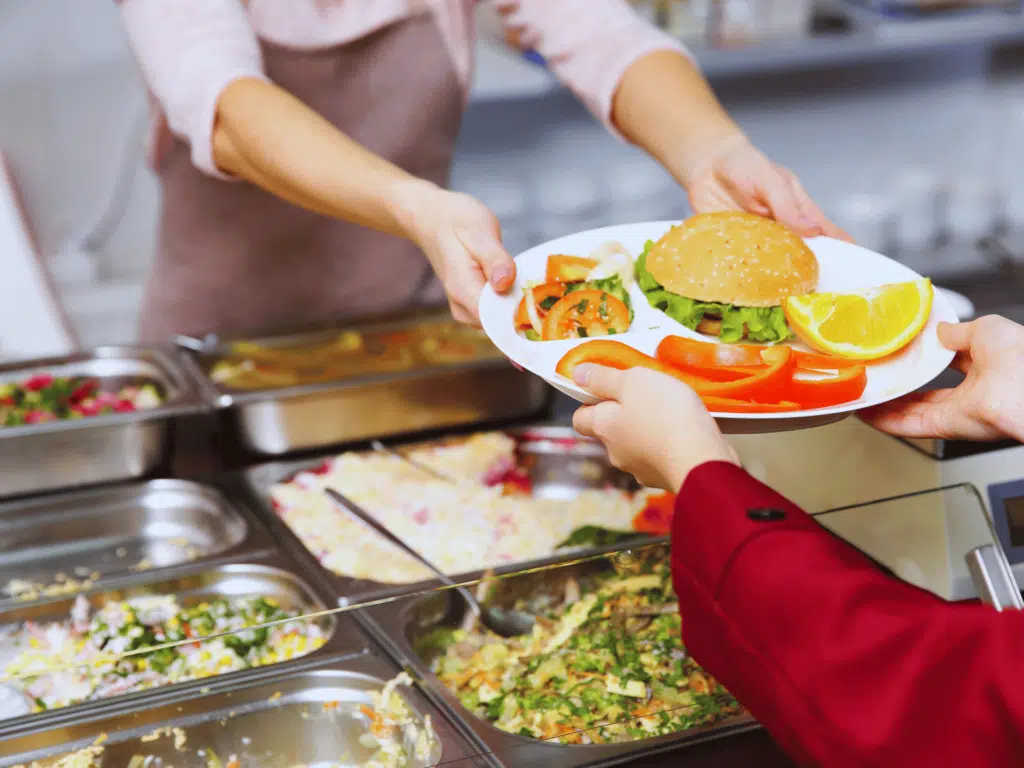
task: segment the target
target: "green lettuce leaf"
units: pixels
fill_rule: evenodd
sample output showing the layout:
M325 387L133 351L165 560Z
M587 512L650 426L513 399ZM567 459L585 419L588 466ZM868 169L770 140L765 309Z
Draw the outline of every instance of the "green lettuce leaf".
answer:
M636 263L636 280L651 305L691 330L695 330L706 315L721 319L722 325L719 337L723 343L737 343L746 336L750 341L772 343L784 341L790 338L791 333L781 307L759 308L745 307L696 301L665 290L646 268L647 254L653 243L649 240Z

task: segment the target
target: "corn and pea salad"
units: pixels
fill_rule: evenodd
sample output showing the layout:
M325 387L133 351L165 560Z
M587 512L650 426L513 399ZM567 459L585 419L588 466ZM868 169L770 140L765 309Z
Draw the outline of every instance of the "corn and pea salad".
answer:
M689 657L681 641L681 620L672 589L669 565L657 564L650 572L626 576L601 576L584 595L576 594L538 616L532 636L505 639L481 629L469 634L460 630L444 630L425 640L439 654L432 664L435 672L470 711L504 731L565 744L605 744L644 739L711 724L742 713L741 705Z
M154 596L107 603L94 612L84 597L78 596L68 620L50 623L25 622L0 631L0 666L31 699L37 712L178 682L194 680L298 658L319 649L328 639L320 625L307 621L290 622L272 627L246 630L250 627L298 615L281 607L274 599L263 597L222 597L190 606L181 606L175 596ZM167 643L234 631L230 636L151 651L108 662L107 658Z

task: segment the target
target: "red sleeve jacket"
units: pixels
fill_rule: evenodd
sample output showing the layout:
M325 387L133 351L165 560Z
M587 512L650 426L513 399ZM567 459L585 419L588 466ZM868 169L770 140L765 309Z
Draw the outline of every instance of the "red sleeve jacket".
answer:
M1024 766L1024 611L999 612L978 603L953 604L883 573L873 562L814 521L811 517L736 466L715 462L691 471L680 493L672 527L672 572L683 618L683 638L692 656L727 687L800 765L834 768L912 768L916 766L971 768Z

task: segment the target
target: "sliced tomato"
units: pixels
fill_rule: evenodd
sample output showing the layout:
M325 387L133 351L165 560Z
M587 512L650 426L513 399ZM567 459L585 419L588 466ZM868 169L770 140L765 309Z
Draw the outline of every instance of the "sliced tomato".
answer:
M564 295L566 286L562 283L552 282L535 286L532 290L539 314L542 321L552 305ZM532 326L527 309L525 295L519 304L515 316L515 324L517 329L531 328Z
M548 257L545 282L578 282L585 281L591 270L597 265L597 261L589 258L560 254L556 254Z
M830 355L795 350L797 368L805 370L836 370L860 367L864 365L864 360L848 359Z
M867 384L866 366L860 365L855 367L842 369L835 376L813 379L794 376L785 388L785 398L799 403L802 408L808 409L823 408L851 402L862 396Z
M552 306L544 319L542 338L546 341L610 335L616 333L625 333L629 328L629 310L621 300L605 292L595 289L584 289L568 293Z
M576 366L582 363L588 363L620 370L625 370L637 367L649 368L678 379L691 386L699 385L703 380L667 365L621 342L609 339L598 339L578 346L566 353L556 364L556 373L571 380Z
M724 398L706 395L701 395L701 399L709 412L728 413L774 413L791 412L801 410L803 406L799 403L786 400L772 403Z
M676 499L676 495L668 492L649 498L645 507L633 518L633 528L636 532L654 535L666 535L670 534Z

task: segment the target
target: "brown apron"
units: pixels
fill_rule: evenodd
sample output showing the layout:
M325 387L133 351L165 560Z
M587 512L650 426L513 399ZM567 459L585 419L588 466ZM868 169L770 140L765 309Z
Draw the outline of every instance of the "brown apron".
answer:
M444 302L443 291L419 248L400 238L302 210L250 184L222 181L203 174L192 165L188 146L178 140L159 168L163 191L156 260L147 288L140 323L141 340L164 343L176 334L235 333L326 323L342 317ZM263 42L265 72L277 84L292 93L363 146L417 176L444 186L463 112L463 93L456 73L433 17L426 13L400 21L359 40L321 51L297 51Z

